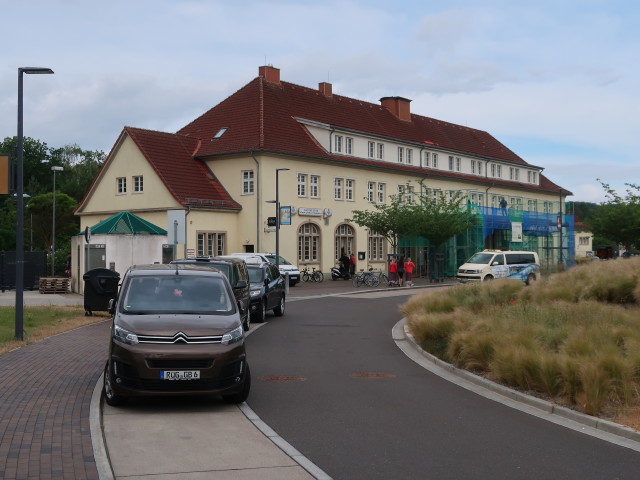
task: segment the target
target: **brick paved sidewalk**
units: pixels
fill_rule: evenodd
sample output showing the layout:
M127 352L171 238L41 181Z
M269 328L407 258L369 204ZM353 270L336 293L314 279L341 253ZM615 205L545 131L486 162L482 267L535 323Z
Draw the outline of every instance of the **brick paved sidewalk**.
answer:
M107 357L109 320L100 322L52 337L0 356L0 479L99 479L93 453L89 420L91 396Z

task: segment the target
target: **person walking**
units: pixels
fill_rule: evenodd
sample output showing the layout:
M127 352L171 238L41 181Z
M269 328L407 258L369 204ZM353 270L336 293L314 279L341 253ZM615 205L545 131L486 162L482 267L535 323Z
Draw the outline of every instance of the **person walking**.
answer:
M395 258L392 258L388 268L389 274L389 279L391 284L397 284L397 266Z
M399 287L402 287L403 285L405 270L404 260L404 256L400 256L400 257L397 262L398 284Z
M407 257L406 261L404 262L405 274L405 283L407 287L412 286L413 286L413 280L412 282L413 272L414 267L415 269L415 265L412 261L410 257Z

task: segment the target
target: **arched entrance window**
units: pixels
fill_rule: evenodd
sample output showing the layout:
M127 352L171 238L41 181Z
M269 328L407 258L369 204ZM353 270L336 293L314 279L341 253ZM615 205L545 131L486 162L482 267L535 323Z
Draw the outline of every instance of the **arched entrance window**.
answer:
M340 257L343 251L348 255L355 252L355 231L349 224L341 224L336 228L335 235L335 260L337 261Z
M307 223L300 226L298 230L298 263L319 263L320 241L319 227L312 223Z

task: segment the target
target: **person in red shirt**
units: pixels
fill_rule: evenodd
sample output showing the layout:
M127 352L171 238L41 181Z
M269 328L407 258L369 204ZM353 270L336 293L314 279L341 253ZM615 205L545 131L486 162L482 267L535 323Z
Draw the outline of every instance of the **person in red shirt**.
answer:
M406 286L413 286L412 275L415 265L412 261L410 257L407 257L406 261L404 263Z
M394 257L389 265L389 280L394 283L398 282L397 281L397 266L395 258Z
M352 277L355 275L356 265L356 259L353 253L351 253L350 256L350 273Z

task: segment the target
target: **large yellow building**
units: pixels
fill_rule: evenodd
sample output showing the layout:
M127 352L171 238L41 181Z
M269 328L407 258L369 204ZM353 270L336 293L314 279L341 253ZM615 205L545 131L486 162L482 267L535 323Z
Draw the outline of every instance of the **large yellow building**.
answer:
M483 219L482 229L450 242L451 264L460 263L474 248L526 248L546 252L541 257L551 263L557 262L561 244L569 256L572 248L555 221L569 192L544 177L541 167L529 164L486 132L411 113L410 100L396 96L382 98L379 105L334 94L330 83L323 82L315 89L281 81L279 68L260 66L258 77L174 134L125 127L77 210L83 230L119 212L128 211L170 232L166 243L175 248L175 257L224 254L246 251L275 251L276 230L266 222L275 215L276 178L280 205L292 207L291 224L280 226L280 254L297 265L311 264L325 271L334 265L342 249L361 255L357 268L383 267L390 249L381 236L346 221L354 210L364 210L379 202L389 202L389 195L415 195L418 180L425 182L428 196L461 190ZM400 244L404 253L412 255L423 268L428 260L428 244L414 240ZM513 227L524 235L511 237ZM157 252L157 261L163 261L162 251Z

